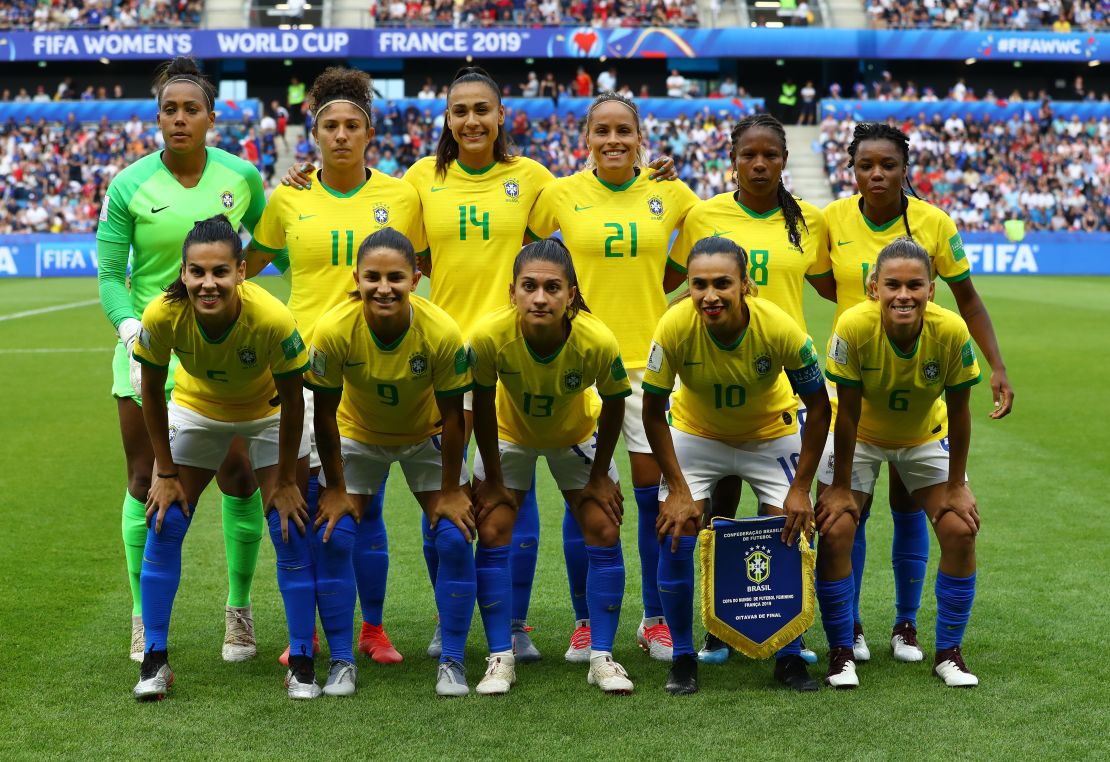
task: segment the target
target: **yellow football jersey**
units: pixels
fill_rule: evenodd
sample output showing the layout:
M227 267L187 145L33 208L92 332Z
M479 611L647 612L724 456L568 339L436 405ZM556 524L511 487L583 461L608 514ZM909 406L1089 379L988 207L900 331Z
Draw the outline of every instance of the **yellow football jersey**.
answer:
M173 399L177 404L214 420L234 422L260 419L277 413L274 377L300 375L308 367L306 350L292 315L285 305L258 285L248 282L238 286L242 305L240 315L221 337L208 337L197 322L192 305L188 300L170 301L164 296L150 301L143 314L142 329L134 349L135 360L161 369L169 366L171 349L181 362L174 374Z
M836 322L829 344L825 376L839 385L862 387L863 396L858 433L859 441L890 448L912 447L946 436L947 409L941 397L943 392L967 387L980 382L980 371L967 326L959 315L931 303L927 304L922 332L913 350L907 354L900 351L886 336L881 323L881 305L870 299L847 310Z
M416 189L421 199L432 265L430 300L452 316L466 338L476 321L507 303L514 259L525 241L529 214L542 188L554 179L547 169L531 159L519 157L509 162L496 163L480 171L471 170L454 161L442 176L435 175L435 157L426 157L414 163L403 178Z
M873 224L861 211L861 195L857 195L833 201L825 209L831 260L837 288L837 319L849 308L867 299L867 282L879 252L896 238L908 235L902 214L880 226ZM926 249L932 265L932 277L939 276L947 282L957 282L970 276L970 264L966 257L961 239L954 222L945 212L935 206L908 195L906 213L913 239Z
M596 399L586 392L595 384L603 400L631 395L631 388L614 335L601 321L590 313L580 312L573 321L569 337L560 349L548 357L538 357L523 337L516 307L508 305L487 316L473 329L470 339L475 387L497 390L496 405L500 438L523 446L539 448L568 447L585 442L596 430Z
M370 445L406 445L419 443L440 432L442 421L435 398L465 394L472 386L466 350L458 327L446 312L418 296L411 295L412 314L410 328L399 338L387 346L380 341L366 323L361 301L350 299L326 312L314 329L309 356L310 367L305 383L312 389L343 394L337 413L337 424L341 435Z
M555 180L540 196L528 225L534 238L547 237L558 228L572 256L582 293L591 310L615 334L628 368L642 368L646 363L652 329L666 309L666 297L662 286L671 238L699 198L682 182L654 182L643 171L622 186L612 186L588 171Z
M671 251L671 260L685 271L689 252L698 240L708 237L725 237L742 246L748 252L750 276L758 288L759 297L769 300L787 312L805 332L806 326L803 310L804 278L831 276L832 268L828 250L828 239L824 215L818 208L798 198L804 221L800 220L797 225L801 240L801 248L790 243L784 217L780 207L761 215L739 204L734 193L723 193L700 202L691 210Z
M417 253L426 249L420 199L410 186L379 171L372 171L368 180L356 190L343 194L328 187L317 171L311 189L299 191L281 184L273 191L254 233L254 246L273 254L287 249L290 263L291 287L288 305L308 341L315 322L330 308L342 302L353 287L352 275L359 247L366 237L384 227L391 227L408 237Z
M735 442L774 439L797 431L796 402L787 370L802 394L820 387L820 370L812 342L792 318L776 305L758 297L745 297L750 317L748 327L732 345L723 345L707 330L691 299L685 299L667 310L656 329L643 382L644 392L671 395L676 376L683 382L671 400L671 424L684 432L711 439Z

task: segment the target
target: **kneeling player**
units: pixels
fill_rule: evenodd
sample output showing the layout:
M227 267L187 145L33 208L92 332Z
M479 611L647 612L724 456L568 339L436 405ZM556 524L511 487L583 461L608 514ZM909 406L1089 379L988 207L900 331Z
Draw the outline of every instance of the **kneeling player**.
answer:
M475 690L486 695L507 693L515 680L515 660L511 649L509 543L516 514L531 482L537 458L544 457L585 538L588 561L586 596L592 628L592 646L587 681L608 693L630 693L634 687L623 667L611 657L624 589L625 570L620 541L623 501L612 457L623 419L624 398L632 393L613 332L586 310L569 253L559 240L549 239L524 246L514 263L509 305L490 314L473 329L470 339L475 379L474 430L479 452L475 465L479 544L476 557L479 605L491 653L486 674ZM596 383L602 402L599 422L594 419L588 389Z
M471 388L467 354L457 325L443 310L412 293L419 278L412 243L390 227L371 234L360 246L354 275L356 290L348 301L327 311L314 328L307 383L315 392L315 433L323 469L324 490L316 524L332 522L347 512L360 516L382 485L392 463L400 462L409 486L431 525L440 562L434 590L443 634L436 689L440 696L465 696L469 693L462 664L475 598L474 560L469 544L476 529L463 466L464 433L463 396ZM355 553L369 552L360 533ZM353 613L353 597L344 615L349 623Z
M724 477L737 476L754 486L763 515L786 514L782 541L791 545L811 527L813 512L809 492L827 431L831 410L811 341L790 316L774 304L753 295L746 251L727 238L703 238L695 244L688 258L689 298L678 302L663 316L656 329L644 381L644 426L663 473L657 531L661 544L657 582L674 643L674 657L665 688L674 695L697 692L697 662L693 642L694 553L700 519L714 487ZM799 638L776 653L775 679L796 691L815 691L819 685L808 675ZM795 392L809 411L804 438L797 432ZM667 402L677 376L683 384L673 395L668 426Z
M976 502L966 483L965 471L970 441L970 389L981 377L966 323L957 315L930 302L934 291L927 251L905 236L884 247L876 260L870 285L871 300L854 306L840 316L830 340L826 376L837 385L838 411L832 440L819 475L818 526L821 538L817 562L817 594L830 647L828 684L845 689L859 686L853 656L853 583L851 550L862 503L872 494L882 462L895 466L916 504L924 506L942 549L936 584L937 607L935 673L951 687L974 686L979 682L962 661L961 644L975 594L975 539L980 523ZM946 411L949 428L947 437L943 429Z
M198 499L227 454L234 436L240 435L248 442L250 459L256 471L280 560L285 544L283 536L296 541L299 534L287 530L289 520L303 533L307 507L297 482L298 467L307 468L308 440L303 431L302 373L307 367L307 356L293 318L285 306L259 286L244 282L245 266L240 237L225 216L219 215L197 223L184 240L180 277L146 307L133 357L143 364L142 383L143 415L155 454L155 473L147 502L148 532L140 581L147 646L134 694L137 699L163 699L174 677L168 665L167 641L172 604L180 581L182 544ZM167 404L163 391L172 350L180 358L172 401ZM311 558L307 562L308 596L313 594ZM344 557L350 569L350 544Z

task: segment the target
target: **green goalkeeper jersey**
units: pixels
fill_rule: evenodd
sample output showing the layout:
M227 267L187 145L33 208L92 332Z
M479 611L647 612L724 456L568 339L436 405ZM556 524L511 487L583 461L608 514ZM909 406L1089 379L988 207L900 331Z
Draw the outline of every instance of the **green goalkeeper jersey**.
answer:
M208 147L205 169L196 187L184 188L163 163L161 151L150 154L127 167L113 179L104 198L97 231L100 296L104 310L115 328L126 318L141 316L148 303L177 277L181 263L183 241L196 222L219 213L224 213L236 228L241 223L252 233L266 203L261 177L253 165L220 149ZM128 245L131 252L130 289L127 283Z

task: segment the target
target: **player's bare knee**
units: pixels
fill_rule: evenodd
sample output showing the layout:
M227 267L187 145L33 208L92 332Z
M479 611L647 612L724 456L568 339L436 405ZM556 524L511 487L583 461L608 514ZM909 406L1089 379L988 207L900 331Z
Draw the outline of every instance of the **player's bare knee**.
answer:
M976 533L964 519L952 512L948 512L941 517L937 524L936 530L938 542L943 554L961 556L973 552L975 547Z
M821 534L818 548L818 552L834 555L838 555L850 553L854 543L856 530L856 524L850 515L842 515L831 527Z

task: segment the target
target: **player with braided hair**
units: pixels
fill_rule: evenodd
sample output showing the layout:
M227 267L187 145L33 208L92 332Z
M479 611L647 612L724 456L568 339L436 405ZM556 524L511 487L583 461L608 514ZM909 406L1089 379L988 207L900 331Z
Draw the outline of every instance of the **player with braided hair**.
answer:
M898 237L907 236L924 248L930 260L930 278L938 275L949 284L961 315L990 366L995 405L991 419L1001 419L1010 412L1014 397L987 309L975 289L959 232L951 218L943 211L918 197L909 180L909 138L893 125L875 122L858 123L848 150L859 193L833 202L825 208L837 303L837 320L851 307L866 300L877 254ZM895 581L896 613L890 647L896 660L914 662L924 658L916 639L916 616L920 603L929 551L928 526L924 511L910 498L895 467L891 465L889 493L894 529L892 559ZM870 509L870 501L862 507L852 554L855 618L854 659L858 662L870 659L859 613L859 598L866 553L865 528Z
M113 361L113 386L127 466L128 482L123 504L122 531L133 602L130 659L141 662L145 646L139 585L144 545L147 534L145 508L154 462L154 452L144 424L141 404L139 364L131 357L144 309L179 275L182 244L197 219L223 213L237 230L240 223L253 233L266 201L261 176L253 165L219 149L206 146L206 135L214 125L216 91L192 58L179 57L160 66L155 80L158 108L157 121L166 147L143 157L116 175L104 196L97 232L98 278L102 308L120 336ZM215 477L222 494L222 520L228 568L229 591L225 609L224 660L241 661L256 655L250 593L265 522L258 487L242 439L236 439ZM167 373L167 397L173 388L174 372ZM170 359L176 369L176 354Z
M785 310L803 331L807 330L803 310L803 292L806 281L825 299L835 300L835 287L831 275L824 214L817 207L792 195L781 180L789 155L784 125L768 113L757 113L741 119L732 130L730 153L738 189L703 201L691 210L671 255L681 265L696 241L706 237L725 237L743 246L749 253L749 275L760 296ZM739 502L740 481L730 476L717 485L706 516L734 516ZM713 635L709 634L698 658L709 663L720 663L728 659L729 647ZM804 427L806 410L800 403L795 416ZM804 647L801 654L809 661L816 661L816 655Z

